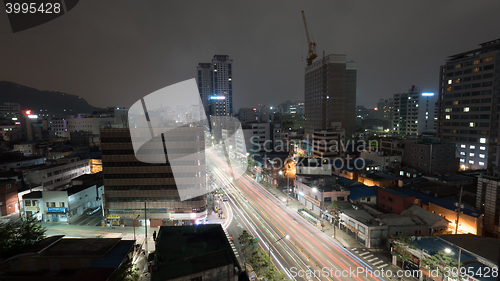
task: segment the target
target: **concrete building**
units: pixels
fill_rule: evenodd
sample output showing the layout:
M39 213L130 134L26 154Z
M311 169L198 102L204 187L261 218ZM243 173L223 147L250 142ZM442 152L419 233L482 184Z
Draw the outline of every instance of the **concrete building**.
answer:
M48 237L26 248L21 252L9 258L4 269L0 274L0 279L5 281L24 280L56 281L63 280L89 280L100 281L113 280L125 271L125 266L133 260L135 252L135 240L123 240L120 238L63 238L64 235Z
M329 205L331 205L332 201L347 201L348 199L349 191L335 184L335 177L329 176L302 175L296 174L295 189L296 196L301 204L302 204L309 210L318 215L325 211Z
M468 157L464 157L466 163L461 163L465 169L483 169L500 164L500 144L497 140L499 136L499 110L495 96L500 90L500 84L496 82L499 78L498 66L500 62L500 39L491 41L480 44L479 48L450 56L440 70L440 80L438 126L437 136L445 140L456 142L460 152L464 152Z
M70 223L74 221L82 215L85 215L86 210L91 210L102 206L102 200L104 189L102 179L102 175L84 175L76 178L72 181L73 185L71 187L58 191L35 191L23 195L23 217L32 218L36 218L41 221L48 222L55 222Z
M101 128L111 127L115 120L114 117L102 117L90 115L91 116L83 116L79 115L72 118L67 118L65 119L67 126L68 132L88 132L94 134L98 134Z
M332 165L328 159L314 158L299 157L295 166L296 168L296 174L305 175L325 175L332 176Z
M426 174L453 174L457 172L459 168L459 159L457 156L457 149L455 143L448 143L442 142L438 139L434 138L427 138L420 141L416 141L406 140L404 143L404 153L402 162L405 165Z
M326 158L332 160L343 156L343 150L345 143L346 136L345 130L338 127L326 130L315 130L312 134L312 143L313 147L312 154L313 157Z
M345 130L346 138L351 139L355 131L356 101L356 87L357 65L354 61L347 62L345 54L331 54L318 60L305 68L305 96L304 107L306 120L305 129L305 135L312 136L317 129L323 130L330 129L333 122L340 122L341 128Z
M420 201L413 196L388 188L378 189L377 207L381 210L392 213L399 214L410 207L415 204L420 206Z
M155 244L155 252L151 280L156 281L218 280L223 281L237 281L240 274L246 274L242 269L235 254L233 242L229 241L221 225L217 224L195 226L173 227L162 226L159 230Z
M393 116L393 109L394 103L392 98L388 98L390 99L380 99L377 104L377 109L375 113L376 118L378 119L391 121L391 125L392 124Z
M371 161L378 166L377 171L385 172L398 170L401 165L402 161L402 156L396 154L392 155L387 152L383 151L363 150L360 154L360 158Z
M232 70L233 60L226 55L215 55L213 58L211 63L199 63L197 69L197 77L198 87L203 105L206 113L211 116L233 116L232 87Z
M245 150L244 152L242 142L238 144L238 140L236 140L237 149L242 153L247 153L254 154L260 152L268 152L272 151L272 139L270 135L270 122L253 122L251 123L246 123L242 124L242 128L245 141Z
M0 105L0 119L6 120L10 123L14 124L21 121L21 108L19 103L7 102L2 102Z
M12 214L18 212L19 210L18 194L16 180L12 179L0 179L0 217Z
M25 168L29 166L40 165L45 163L47 157L39 157L35 156L31 157L26 157L19 153L1 153L0 162L0 171L5 171L13 169Z
M450 222L448 231L455 234L457 214L457 207L454 205L458 204L458 200L451 198L437 198L419 191L410 189L404 189L399 191L410 196L413 196L421 202L418 205L424 209L439 215L446 219ZM466 203L462 202L463 207L459 216L459 221L458 234L465 234L470 233L476 235L482 235L483 221L483 217L481 211Z
M247 122L251 122L258 121L259 114L258 113L256 109L257 108L240 108L238 112L238 120L243 123Z
M500 198L500 178L486 175L483 175L478 178L476 200L476 208L480 210L484 214L483 223L483 235L498 238L500 238L500 204L499 206Z
M168 162L155 164L138 161L134 153L129 129L123 129L102 129L100 134L101 140L102 164L104 176L105 195L104 204L105 214L118 216L125 225L132 225L133 221L139 214L143 215L146 203L148 210L148 221L144 221L144 217L139 221L142 225L146 224L151 226L174 225L189 225L204 221L207 215L207 200L205 195L182 201L181 202L177 186L185 182L189 182L190 186L203 188L205 184L205 153L192 154L192 159L186 161L186 165L197 172L180 175L174 179L173 171ZM195 136L203 135L203 128L199 127L185 128L185 136L181 139L165 139L181 149L187 149L194 150L205 146L203 138L199 139ZM166 157L162 153L153 155ZM171 151L175 156L176 151Z
M423 92L413 85L407 93L399 93L394 95L393 102L393 124L392 129L394 133L406 138L414 138L425 132L435 132L436 128L436 123L437 97L434 93Z
M348 203L346 204L341 204L342 213L340 215L340 229L355 239L368 248L373 248L382 247L387 244L388 234L388 226L376 220L374 216L371 215L366 211L357 207L353 208L352 204Z
M82 159L78 157L65 157L67 158L53 159L47 159L44 165L31 166L21 170L24 174L25 181L29 182L33 186L37 186L41 185L45 191L54 190L61 190L68 186L71 180L84 174L90 174L90 168L89 159Z

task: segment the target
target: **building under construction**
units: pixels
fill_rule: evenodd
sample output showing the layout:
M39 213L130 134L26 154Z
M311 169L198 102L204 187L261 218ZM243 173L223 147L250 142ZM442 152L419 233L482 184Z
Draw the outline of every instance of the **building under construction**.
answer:
M356 86L357 66L355 62L346 62L346 55L340 54L331 54L308 65L305 70L305 133L311 137L315 129L327 129L331 128L333 122L341 122L341 128L345 129L345 133L346 139L351 139L355 131L356 97Z

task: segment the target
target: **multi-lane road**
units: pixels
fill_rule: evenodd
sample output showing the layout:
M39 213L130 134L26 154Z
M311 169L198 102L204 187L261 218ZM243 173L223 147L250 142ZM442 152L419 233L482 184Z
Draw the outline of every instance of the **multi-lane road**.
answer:
M380 268L370 265L361 257L350 251L312 225L281 201L247 175L239 175L233 176L230 170L226 168L224 161L214 155L208 159L213 163L208 163L212 170L219 184L225 191L229 198L226 209L231 209L233 219L226 225L229 233L235 237L236 249L240 251L237 238L245 228L258 238L260 247L267 251L270 249L273 263L281 270L286 273L287 278L294 280L355 280L359 281L378 280L390 280L386 277L377 277L387 268ZM241 252L239 257L243 258Z

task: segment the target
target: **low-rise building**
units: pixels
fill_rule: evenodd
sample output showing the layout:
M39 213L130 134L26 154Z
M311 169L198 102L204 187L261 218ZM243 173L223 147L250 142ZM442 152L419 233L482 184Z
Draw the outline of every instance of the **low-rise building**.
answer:
M332 164L328 159L299 157L296 166L296 173L304 175L332 175Z
M34 191L23 196L24 217L34 217L41 221L50 222L58 222L69 223L75 220L82 215L89 209L93 209L98 207L102 207L102 197L104 192L104 188L101 174L94 175L84 175L77 178L72 181L73 186L60 191Z
M388 188L383 189L378 189L377 204L378 209L387 212L392 213L399 214L408 208L415 204L420 206L420 201L413 196Z
M377 170L382 172L399 170L402 160L402 156L395 154L390 154L384 151L362 150L360 154L360 158L371 161L378 166Z
M76 280L90 280L99 281L114 280L124 268L128 264L133 260L135 252L134 249L135 240L123 240L119 238L63 238L64 235L48 237L25 249L6 260L0 274L0 280L8 281L21 280L39 280L43 281Z
M454 233L456 229L457 209L458 202L459 200L451 198L437 198L419 191L410 189L404 189L399 191L413 197L414 197L420 201L418 205L424 209L439 215L450 221L449 228L448 230ZM467 203L462 202L463 207L459 215L459 219L458 234L466 234L470 233L476 235L482 235L483 217L482 212Z
M8 215L15 213L19 211L18 195L16 181L13 179L0 179L0 217Z
M41 165L33 166L23 170L26 181L33 185L42 185L45 190L59 190L64 188L72 179L84 174L90 174L90 168L89 159L82 159L78 157L66 157L64 158L47 160L45 164Z
M347 201L350 192L344 188L336 184L336 178L331 176L309 175L296 175L295 188L296 197L298 198L299 202L314 213L319 215L326 210L329 205L331 205L332 201Z
M245 274L240 265L236 257L233 249L234 245L228 240L222 227L218 224L207 224L209 225L187 226L178 227L172 226L161 226L159 230L155 244L155 252L151 275L151 281L168 281L203 280L233 281L237 281L239 275Z
M361 204L376 205L377 203L377 197L378 191L380 188L376 186L367 186L362 184L360 185L355 185L345 188L350 191L349 197L349 201L354 204Z

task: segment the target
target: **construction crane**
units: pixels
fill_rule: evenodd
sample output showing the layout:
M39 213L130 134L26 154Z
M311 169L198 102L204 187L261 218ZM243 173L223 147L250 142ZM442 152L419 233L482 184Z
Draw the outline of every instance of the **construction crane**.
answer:
M308 43L308 47L307 64L308 66L312 64L313 60L317 57L316 50L316 43L311 40L311 35L310 37L309 32L307 26L306 19L304 11L302 11L302 14L305 30Z

